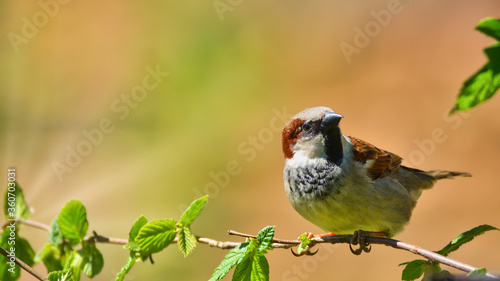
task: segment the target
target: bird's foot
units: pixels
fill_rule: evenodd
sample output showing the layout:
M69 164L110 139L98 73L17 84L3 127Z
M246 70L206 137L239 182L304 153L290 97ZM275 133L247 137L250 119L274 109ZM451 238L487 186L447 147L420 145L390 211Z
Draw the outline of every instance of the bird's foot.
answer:
M388 237L388 235L384 232L372 232L359 230L354 232L351 239L349 246L352 253L356 255L360 255L363 251L367 253L371 251L371 246L367 241L366 243L366 238L369 236L384 237ZM359 245L358 249L353 249L352 245Z
M360 255L363 251L367 253L371 251L371 245L369 245L366 241L366 237L370 235L370 232L359 230L357 232L356 230L352 236L349 246L352 253L356 255ZM358 249L353 249L352 245L359 245Z

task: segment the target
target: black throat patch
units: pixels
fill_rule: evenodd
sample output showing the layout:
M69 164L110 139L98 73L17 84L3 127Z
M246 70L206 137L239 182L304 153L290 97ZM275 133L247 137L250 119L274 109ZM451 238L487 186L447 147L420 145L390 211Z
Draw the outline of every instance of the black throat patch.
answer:
M334 128L329 130L323 133L325 139L324 143L325 147L325 150L328 160L332 162L337 166L342 163L343 154L342 139L342 134L339 127Z

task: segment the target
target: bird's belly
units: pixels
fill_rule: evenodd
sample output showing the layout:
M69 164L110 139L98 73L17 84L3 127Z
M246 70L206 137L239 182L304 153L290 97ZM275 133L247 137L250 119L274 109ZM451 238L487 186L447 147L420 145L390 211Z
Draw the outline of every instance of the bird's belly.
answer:
M331 186L327 187L319 185L313 188L318 190L307 192L294 192L294 190L300 190L300 186L292 186L293 182L288 183L286 189L288 197L292 205L298 213L311 222L326 231L338 234L351 234L355 231L360 230L378 232L385 232L391 237L402 230L404 226L409 220L413 206L409 195L395 187L385 187L381 191L379 186L365 184L361 184L347 180L336 182L330 182ZM324 190L329 190L328 194Z

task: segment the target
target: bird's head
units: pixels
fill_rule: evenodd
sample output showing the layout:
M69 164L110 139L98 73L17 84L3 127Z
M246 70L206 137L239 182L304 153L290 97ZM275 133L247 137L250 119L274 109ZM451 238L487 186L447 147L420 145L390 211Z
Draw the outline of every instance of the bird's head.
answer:
M284 155L286 159L291 159L295 157L318 158L325 158L338 165L342 160L343 153L342 148L342 135L338 124L343 116L326 107L309 108L297 114L286 124L282 133L282 147Z

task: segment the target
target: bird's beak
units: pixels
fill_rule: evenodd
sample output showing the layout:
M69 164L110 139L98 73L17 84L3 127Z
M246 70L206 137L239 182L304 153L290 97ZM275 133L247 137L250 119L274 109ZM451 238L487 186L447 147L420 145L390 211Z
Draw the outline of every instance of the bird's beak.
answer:
M333 112L326 112L324 117L321 123L321 130L322 132L326 132L337 127L340 121L343 116L337 113Z

